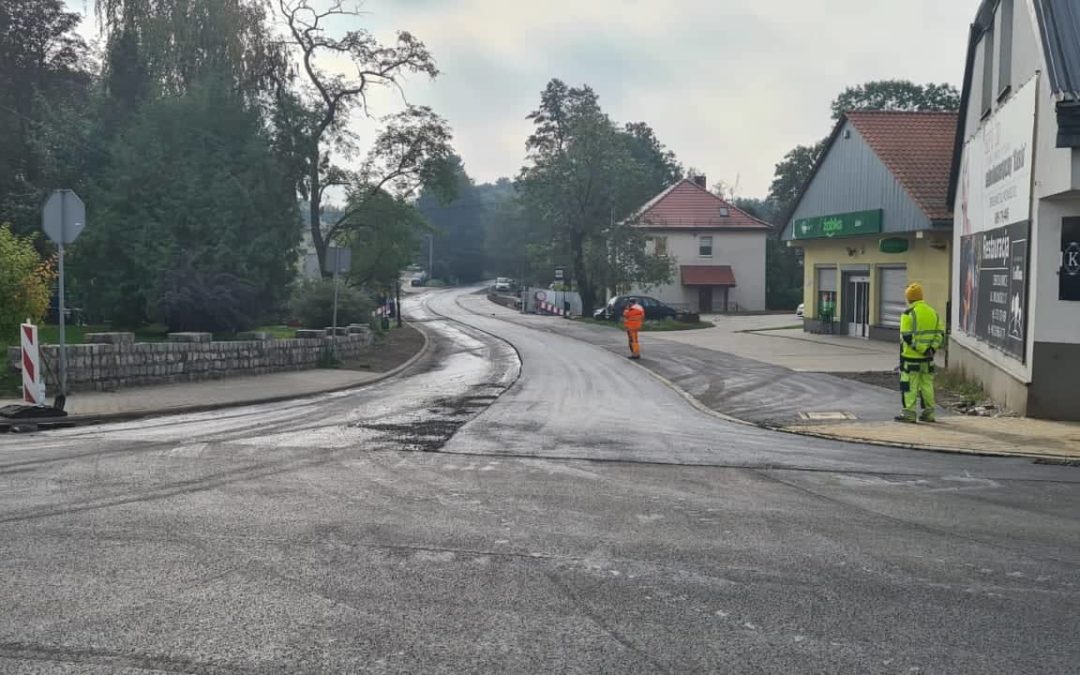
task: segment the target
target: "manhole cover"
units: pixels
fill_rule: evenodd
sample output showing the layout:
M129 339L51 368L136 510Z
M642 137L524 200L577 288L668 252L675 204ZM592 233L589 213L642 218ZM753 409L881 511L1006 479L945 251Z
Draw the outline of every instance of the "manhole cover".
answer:
M847 412L840 412L827 411L823 412L799 412L800 417L809 421L834 421L851 420L856 419L855 415Z

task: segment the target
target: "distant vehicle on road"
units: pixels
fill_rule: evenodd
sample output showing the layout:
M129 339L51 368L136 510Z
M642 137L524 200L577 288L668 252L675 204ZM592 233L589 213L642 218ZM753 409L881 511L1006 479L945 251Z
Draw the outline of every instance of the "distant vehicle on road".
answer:
M802 318L804 315L804 311L805 307L804 303L800 303L797 307L795 313L797 317Z
M427 279L426 274L421 274L413 277L410 281L410 285L414 287L421 287L426 283Z
M646 320L653 321L668 319L675 319L679 312L672 307L654 298L646 296L615 296L609 300L607 304L594 312L594 319L618 321L621 317L629 298L636 297L645 310Z
M500 277L496 279L493 287L496 292L509 292L513 290L514 284L512 279L504 277Z

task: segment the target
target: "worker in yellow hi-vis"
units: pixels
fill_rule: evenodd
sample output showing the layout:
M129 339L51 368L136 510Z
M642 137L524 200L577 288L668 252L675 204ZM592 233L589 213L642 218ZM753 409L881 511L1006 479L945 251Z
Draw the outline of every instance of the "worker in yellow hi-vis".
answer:
M900 382L903 409L902 414L896 417L897 421L910 423L935 421L934 360L935 352L944 345L945 333L937 312L923 300L923 289L919 283L911 283L904 292L909 306L901 315L900 328L901 345ZM916 405L921 402L921 414L917 414Z

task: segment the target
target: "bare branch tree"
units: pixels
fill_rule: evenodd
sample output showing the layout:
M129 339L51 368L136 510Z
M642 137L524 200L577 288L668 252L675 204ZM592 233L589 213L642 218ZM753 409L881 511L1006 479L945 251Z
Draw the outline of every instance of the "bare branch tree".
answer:
M334 37L327 31L327 23L338 17L355 18L361 15L358 8L346 6L342 0L333 0L326 9L316 9L312 0L276 0L301 71L296 74L307 85L297 98L300 110L291 118L292 137L301 141L296 149L300 156L301 173L299 191L308 198L312 238L321 266L325 263L326 248L346 225L348 218L343 216L324 230L321 221L322 201L327 189L336 186L349 187L352 192L371 189L371 195L386 186L404 186L409 177L422 177L431 163L445 154L436 141L448 148L449 133L444 122L428 109L408 107L403 116L414 116L414 124L392 124L380 135L361 172L352 173L334 165L331 153L349 153L354 149L353 138L346 126L357 109L369 117L368 96L373 88L388 87L402 91L401 80L409 74L424 74L433 78L439 74L434 59L424 44L408 32L399 32L394 46L382 45L367 29L349 30L341 37ZM348 76L329 72L319 64L320 58L332 55L350 60L356 72ZM387 169L387 174L377 175L377 168Z

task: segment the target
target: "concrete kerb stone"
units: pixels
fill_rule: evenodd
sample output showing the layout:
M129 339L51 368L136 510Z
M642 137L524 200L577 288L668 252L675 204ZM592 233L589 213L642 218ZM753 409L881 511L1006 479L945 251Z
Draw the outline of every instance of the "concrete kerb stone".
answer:
M205 412L216 410L302 399L372 386L395 377L409 368L426 355L430 349L430 338L423 330L408 324L424 338L421 348L410 358L398 366L363 383L344 386L336 386L314 392L308 392L299 395L293 394L274 395L214 404L203 404L188 406L178 406L154 410L146 410L127 412L107 413L95 415L71 416L63 418L36 420L37 424L67 427L95 425L112 422L128 421L154 417ZM4 430L4 425L0 423L0 430Z

